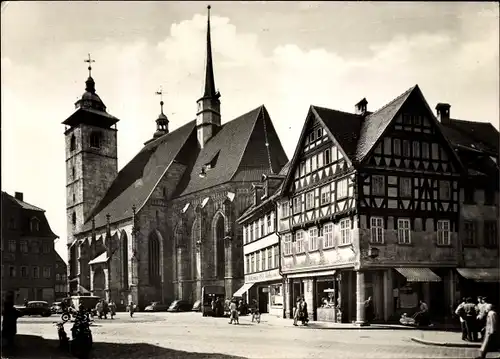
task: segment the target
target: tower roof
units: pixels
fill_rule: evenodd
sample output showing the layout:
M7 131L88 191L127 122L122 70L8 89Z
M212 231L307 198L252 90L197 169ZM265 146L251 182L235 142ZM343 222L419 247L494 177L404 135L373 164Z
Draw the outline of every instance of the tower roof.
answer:
M206 43L207 41L206 58L205 81L205 85L204 89L203 98L217 98L221 96L216 90L214 77L213 64L212 54L211 39L210 16L210 11L211 7L209 4L207 7L208 11L207 24L207 36Z

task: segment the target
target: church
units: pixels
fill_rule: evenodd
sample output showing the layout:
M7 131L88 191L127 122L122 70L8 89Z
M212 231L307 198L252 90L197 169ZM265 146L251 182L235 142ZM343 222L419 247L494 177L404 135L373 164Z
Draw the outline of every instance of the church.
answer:
M67 183L68 273L69 292L73 295L90 293L123 305L131 301L142 307L153 301L168 303L177 298L192 302L201 299L202 287L208 285L224 286L227 297L231 295L244 283L243 228L235 221L253 202L254 184L260 182L262 175L278 174L288 160L266 108L262 105L222 125L220 95L215 86L210 33L210 7L208 7L204 92L197 102L196 118L169 132L169 120L162 110L156 122L157 130L135 157L118 172L117 155L118 119L107 112L106 107L96 92L94 80L91 75L91 59L86 60L89 64L89 73L84 94L75 104L76 111L64 121Z

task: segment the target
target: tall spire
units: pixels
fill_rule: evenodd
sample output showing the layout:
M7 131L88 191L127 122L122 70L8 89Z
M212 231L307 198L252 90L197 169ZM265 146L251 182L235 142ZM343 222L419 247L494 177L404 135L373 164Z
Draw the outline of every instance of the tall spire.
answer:
M207 7L208 11L207 26L207 43L206 64L205 85L203 97L210 98L218 98L219 96L218 92L216 91L214 77L212 55L211 39L210 18L210 11L211 7L209 4Z

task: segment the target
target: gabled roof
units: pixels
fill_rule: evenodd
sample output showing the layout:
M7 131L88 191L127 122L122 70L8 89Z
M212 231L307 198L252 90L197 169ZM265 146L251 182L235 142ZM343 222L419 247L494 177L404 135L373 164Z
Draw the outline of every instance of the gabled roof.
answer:
M288 160L267 112L263 105L223 125L213 138L208 141L200 152L193 166L186 172L175 197L179 197L215 186L230 181L260 181L263 173L278 173ZM216 156L217 158L214 168L205 170L205 177L200 177L202 170L208 163L213 163Z
M132 206L135 205L139 210L151 194L158 182L174 160L181 149L191 135L196 136L195 125L195 121L191 121L174 131L148 143L142 149L118 174L116 178L102 199L92 211L86 219L86 223L83 230L91 230L91 218L95 215L95 222L96 228L100 227L106 224L106 214L110 213L112 222L132 217Z
M12 216L17 216L17 218L13 218L17 224L17 230L20 230L23 236L49 237L54 239L59 238L52 230L45 215L45 210L15 198L2 190L1 196L2 218L2 222L5 226L2 226L2 236L4 230L8 229L8 224ZM35 217L39 223L39 230L35 232L31 232L30 226L30 222ZM20 209L20 211L14 209L16 208Z
M500 135L498 130L489 122L478 122L450 119L450 121L446 123L442 123L445 132L449 137L450 141L455 145L460 145L481 151L493 154L498 154L499 150L499 145Z
M358 142L360 130L363 123L363 117L359 115L325 108L317 106L312 106L312 107L323 122L330 131L346 154L349 159L353 160L356 153L356 147Z
M366 158L368 154L382 136L385 131L394 118L398 113L402 106L409 97L412 92L419 88L417 84L387 104L380 109L369 115L364 120L360 130L359 140L357 145L356 156L356 161L361 162Z

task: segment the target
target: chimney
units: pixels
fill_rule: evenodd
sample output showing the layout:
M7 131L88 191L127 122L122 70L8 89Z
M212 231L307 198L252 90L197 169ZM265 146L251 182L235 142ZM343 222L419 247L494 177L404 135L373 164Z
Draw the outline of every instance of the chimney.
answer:
M15 198L18 200L23 201L23 193L21 192L15 192Z
M446 103L438 103L436 106L437 114L437 118L442 124L446 124L450 123L450 105Z
M367 106L368 102L367 102L366 98L364 98L358 102L355 106L355 114L360 115L365 115L367 111Z

